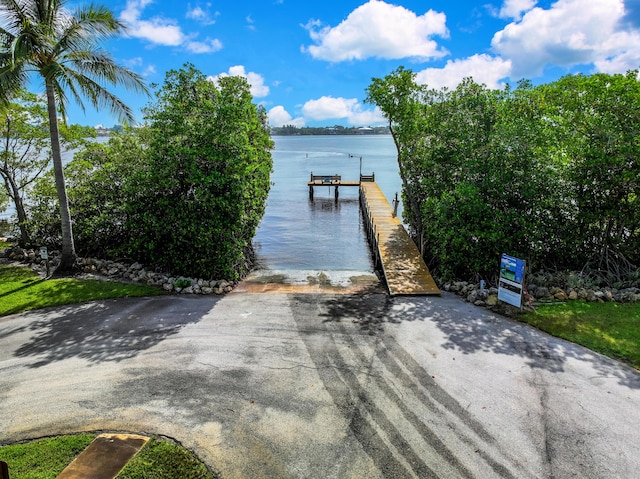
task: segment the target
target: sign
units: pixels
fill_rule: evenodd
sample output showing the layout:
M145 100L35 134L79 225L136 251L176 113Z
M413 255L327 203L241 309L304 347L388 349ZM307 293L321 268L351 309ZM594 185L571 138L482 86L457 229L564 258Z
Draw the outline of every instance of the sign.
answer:
M48 252L46 247L41 247L40 250L40 255L41 259L46 260L48 259Z
M500 266L500 275L498 289L498 299L519 308L522 306L522 296L524 277L525 265L525 261L517 258L502 254Z

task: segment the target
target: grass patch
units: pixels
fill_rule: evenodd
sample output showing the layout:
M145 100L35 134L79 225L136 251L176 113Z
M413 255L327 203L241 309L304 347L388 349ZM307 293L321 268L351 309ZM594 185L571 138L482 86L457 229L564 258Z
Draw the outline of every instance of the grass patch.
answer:
M574 301L560 304L541 305L536 311L517 316L519 320L526 322L555 336L569 340L605 355L626 362L636 369L640 369L640 303L588 303Z
M21 444L8 445L0 448L0 459L8 464L10 479L55 479L70 462L91 443L96 435L90 434L83 434L35 440Z
M113 281L83 280L72 278L65 278L45 280L27 267L1 265L0 270L0 316L51 306L56 306L113 298L150 296L164 294L163 289L140 284L126 284Z
M144 479L148 478L161 479L219 479L218 475L212 474L202 462L191 452L170 441L152 438L127 465L116 478L119 479Z
M95 434L82 434L43 439L0 447L0 459L8 464L10 479L55 479L69 463L93 441ZM152 438L127 465L116 478L119 479L219 479L218 475L211 473L207 468L193 453L170 441Z

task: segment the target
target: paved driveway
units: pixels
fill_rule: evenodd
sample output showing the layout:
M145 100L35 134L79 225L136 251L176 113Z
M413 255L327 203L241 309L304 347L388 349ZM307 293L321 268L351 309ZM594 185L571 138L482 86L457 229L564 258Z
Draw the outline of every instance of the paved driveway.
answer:
M222 299L170 297L108 301L0 318L0 443L60 433L91 430L123 431L173 436L228 478L492 478L636 478L640 469L640 374L616 362L469 305L446 293L442 298L389 298L384 295L263 294L233 293Z

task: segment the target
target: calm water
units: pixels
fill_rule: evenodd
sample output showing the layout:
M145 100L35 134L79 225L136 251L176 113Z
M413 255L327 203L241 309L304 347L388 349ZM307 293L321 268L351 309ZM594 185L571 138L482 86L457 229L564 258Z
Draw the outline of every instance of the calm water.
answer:
M275 147L273 152L274 170L272 177L273 185L269 195L266 212L254 242L260 266L272 272L283 273L292 281L306 281L307 276L329 271L332 281L340 282L355 274L370 274L373 270L368 246L359 210L358 189L354 187L340 187L339 201L335 203L333 188L316 187L313 201L309 200L307 183L312 172L319 175L340 174L344 180L358 180L360 164L358 157L362 156L362 172L369 175L373 172L387 199L391 201L396 192L400 193L401 183L398 171L395 148L391 136L371 136L288 136L274 137Z
M358 189L354 187L341 187L338 203L334 202L334 191L326 187L315 187L314 201L309 200L307 183L311 173L322 175L340 174L344 180L358 180L360 163L358 156L362 158L362 174L375 173L377 181L389 201L402 190L392 136L370 136L288 136L274 137L275 147L273 151L274 169L272 176L273 185L269 194L266 212L254 241L260 267L270 273L285 274L290 281L307 282L307 276L326 272L334 283L348 280L349 276L372 273L373 267L359 209ZM5 212L0 212L0 219L15 213L13 208ZM72 152L65 153L65 161L72 159ZM101 137L97 141L107 141Z

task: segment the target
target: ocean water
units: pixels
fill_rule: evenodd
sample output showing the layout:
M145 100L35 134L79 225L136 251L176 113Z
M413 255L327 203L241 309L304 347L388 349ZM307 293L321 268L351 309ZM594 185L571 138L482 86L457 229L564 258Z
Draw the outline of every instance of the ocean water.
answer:
M357 187L340 187L339 198L335 201L333 187L315 187L314 199L310 201L307 183L311 173L318 175L340 174L343 180L358 181L361 156L363 174L375 173L376 180L391 203L396 191L400 197L401 183L398 170L396 150L391 136L383 135L366 136L274 136L272 187L268 198L266 212L254 240L259 267L271 274L283 274L289 282L307 282L307 277L324 273L328 275L333 283L347 282L349 277L362 274L372 274L374 270L360 212Z

